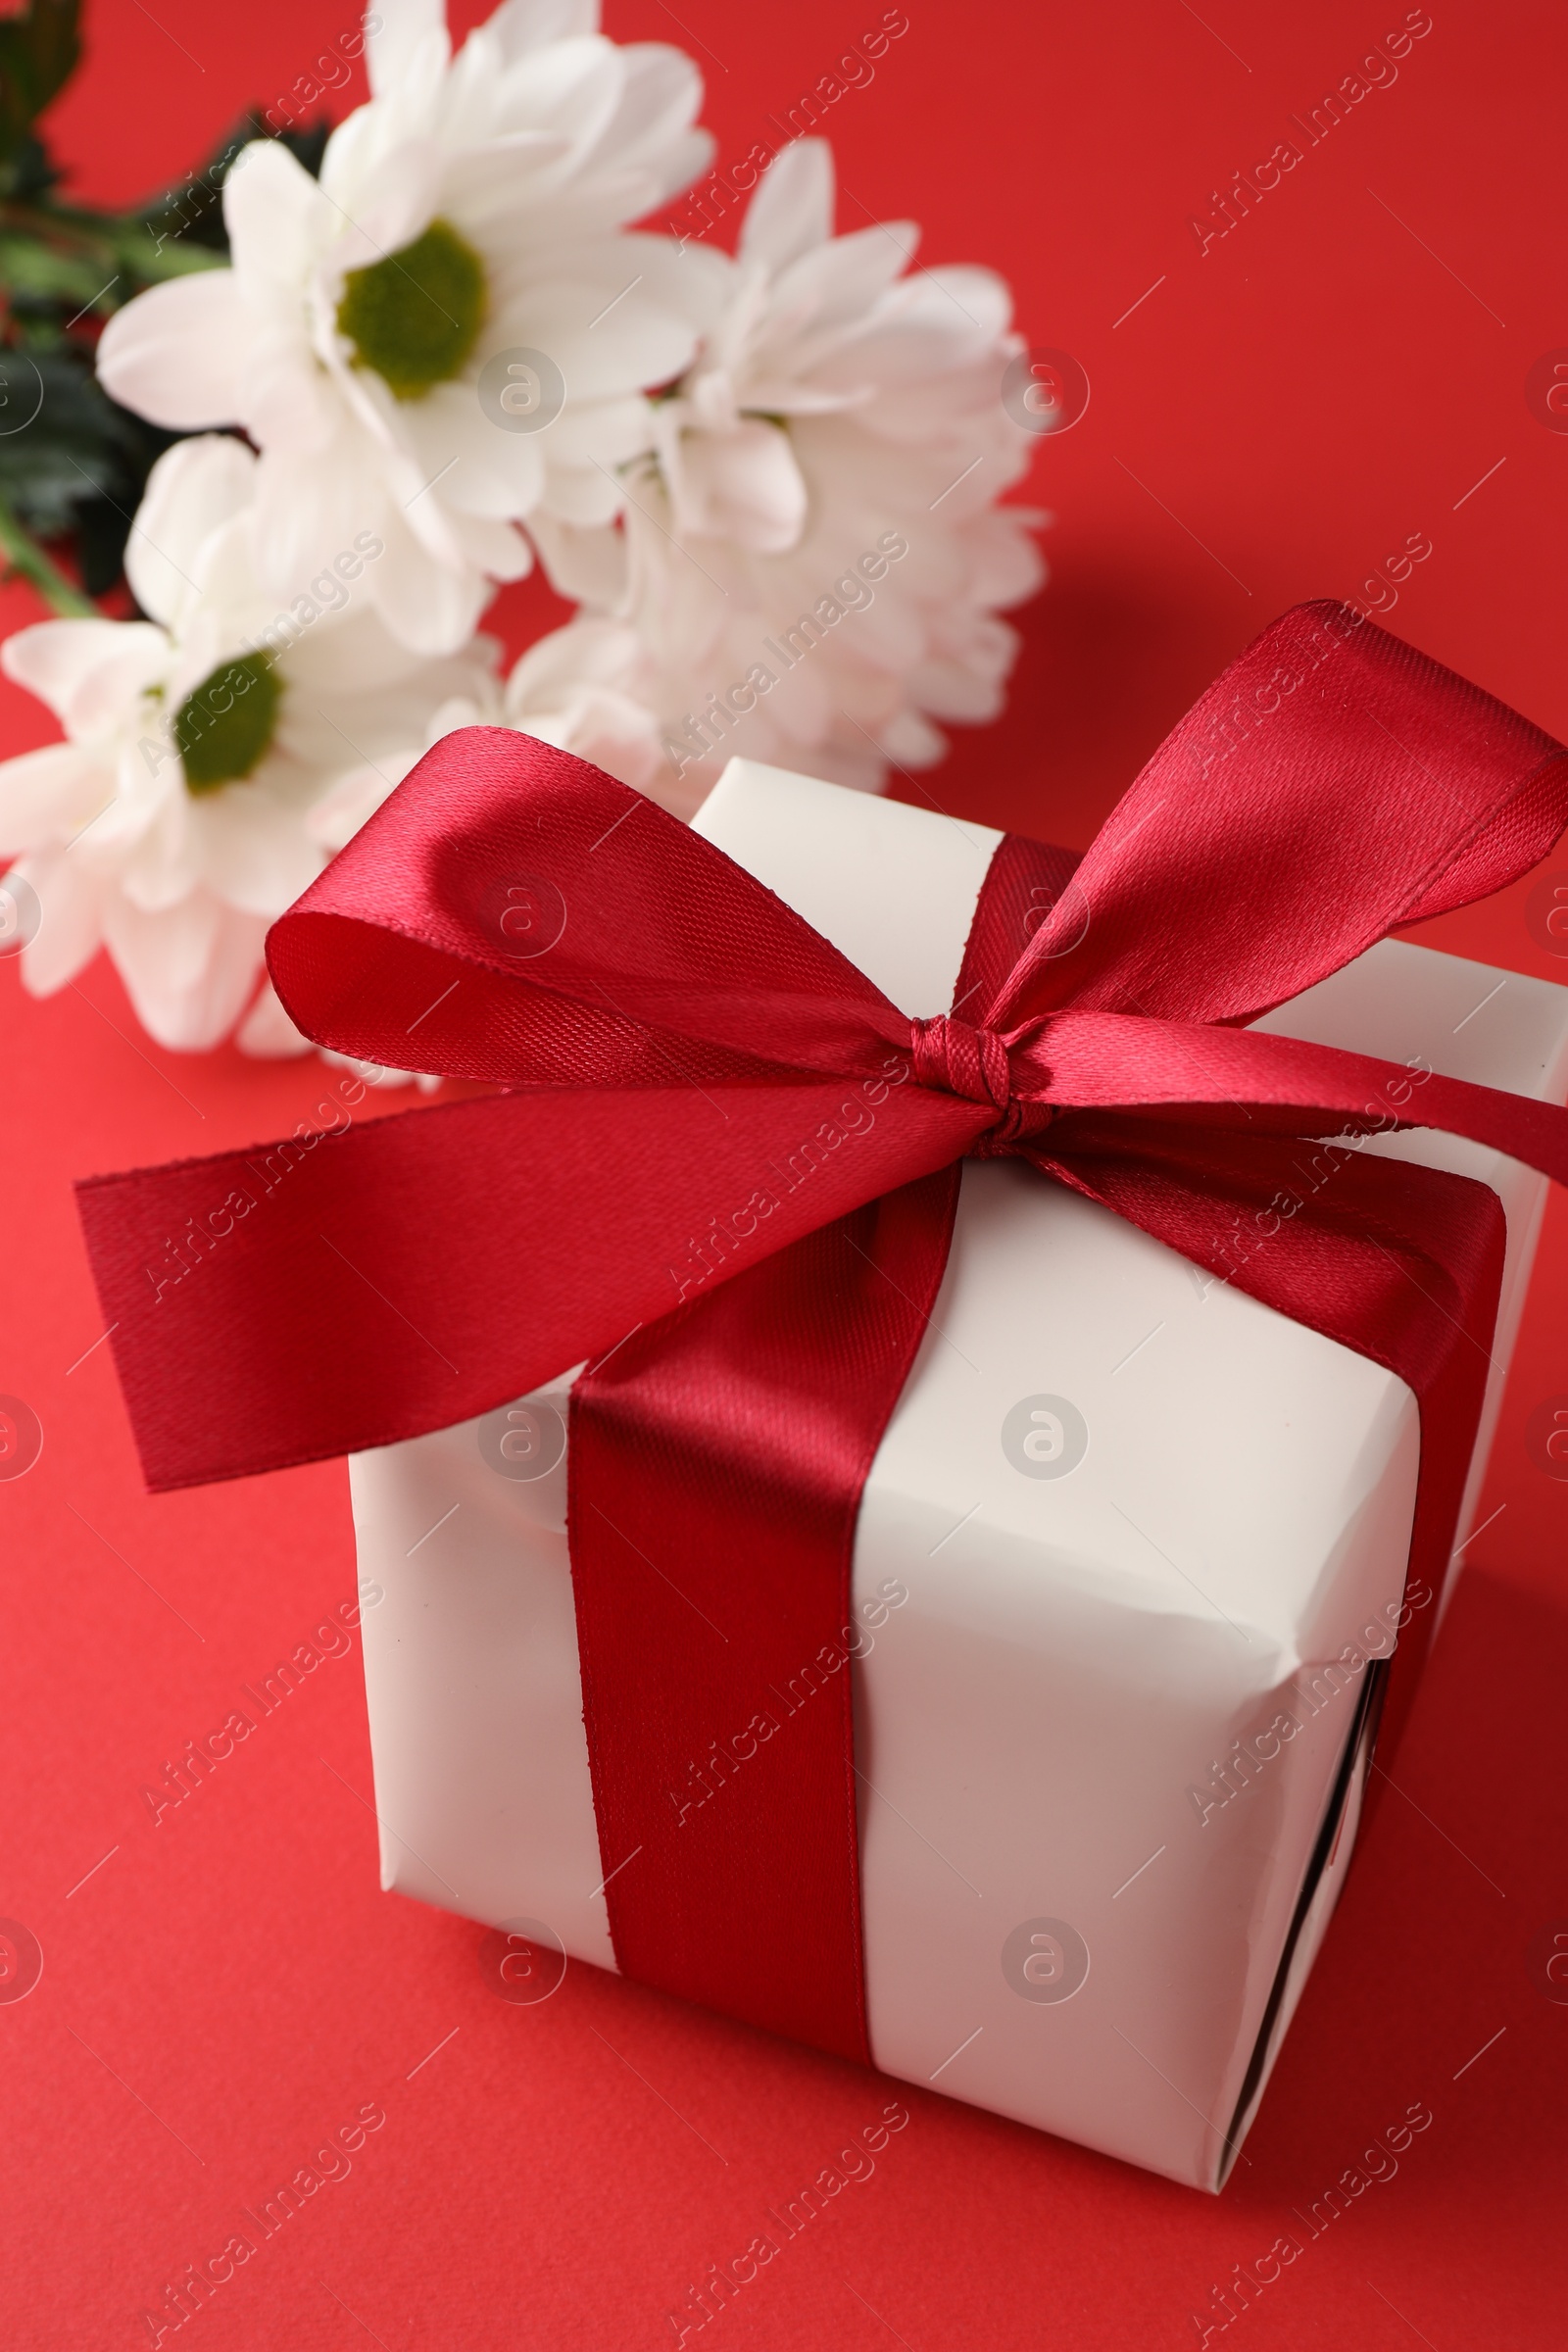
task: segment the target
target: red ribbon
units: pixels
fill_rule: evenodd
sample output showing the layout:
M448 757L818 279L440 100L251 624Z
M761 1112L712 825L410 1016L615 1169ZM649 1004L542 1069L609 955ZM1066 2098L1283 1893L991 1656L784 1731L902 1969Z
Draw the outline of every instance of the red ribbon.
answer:
M306 1033L353 1055L499 1082L505 1094L78 1188L88 1247L149 1485L168 1488L391 1443L490 1409L589 1357L572 1396L569 1531L595 1797L616 1956L628 1974L831 2049L865 2056L847 1641L850 1568L860 1490L937 1297L963 1155L1016 1154L1277 1309L1399 1373L1420 1399L1423 1448L1411 1569L1441 1585L1482 1396L1504 1243L1496 1196L1465 1178L1353 1152L1310 1200L1297 1194L1302 1142L1406 1123L1447 1129L1568 1180L1568 1116L1555 1107L1241 1026L1340 967L1388 931L1486 896L1537 863L1568 821L1568 753L1517 714L1339 606L1293 611L1258 638L1163 744L1081 860L1009 837L992 861L950 1016L910 1023L831 945L712 846L582 761L511 732L473 728L442 742L269 935L274 984ZM1267 1244L1237 1251L1238 1224Z

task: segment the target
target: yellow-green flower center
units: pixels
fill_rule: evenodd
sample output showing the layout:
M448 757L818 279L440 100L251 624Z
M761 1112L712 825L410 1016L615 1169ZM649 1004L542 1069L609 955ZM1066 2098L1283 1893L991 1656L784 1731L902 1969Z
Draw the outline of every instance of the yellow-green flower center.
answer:
M258 651L220 665L184 700L173 718L173 739L181 757L187 790L197 797L250 776L272 741L282 693L270 657Z
M376 263L347 273L337 313L337 328L353 344L356 363L377 371L398 400L416 400L436 385L459 375L474 345L485 317L487 294L483 264L471 246L446 221L437 219L417 239Z

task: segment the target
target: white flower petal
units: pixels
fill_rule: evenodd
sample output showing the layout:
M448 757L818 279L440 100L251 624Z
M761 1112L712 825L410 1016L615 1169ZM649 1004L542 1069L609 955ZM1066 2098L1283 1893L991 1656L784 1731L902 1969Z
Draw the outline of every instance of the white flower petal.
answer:
M947 738L914 710L906 710L899 713L887 726L880 740L890 760L905 767L922 769L937 763L948 750Z
M265 980L254 1002L236 1033L235 1042L241 1052L257 1058L297 1058L312 1050L312 1043L296 1026L284 1008L269 978Z
M5 674L46 703L64 724L93 674L115 662L123 650L123 625L104 617L54 618L17 630L0 645L0 666Z
M934 306L938 300L956 305L965 316L978 340L986 343L1004 333L1012 321L1012 299L1005 281L994 270L972 265L946 265L924 271L916 282L923 298Z
M550 468L544 505L530 519L537 524L549 515L562 522L581 527L601 526L612 522L625 504L625 495L618 479L599 465L576 466L563 464Z
M612 122L625 84L628 53L598 30L570 34L539 47L520 66L516 60L503 69L506 93L502 113L509 129L549 122L563 125L582 157Z
M98 344L96 362L99 378L116 401L156 422L184 431L232 424L245 415L247 375L257 320L232 270L220 269L171 280L138 295L109 319Z
M445 63L446 28L444 0L378 0L367 20L366 58L372 98L380 99L395 91L402 81L428 71L428 58L438 42L442 45L441 65Z
M225 177L221 199L234 270L248 295L269 294L286 301L295 300L313 262L320 238L323 202L317 180L278 139L259 139L244 147Z
M468 727L495 723L499 716L494 695L489 695L482 706L462 697L454 697L439 707L429 718L423 750L428 750L448 735Z
M341 423L342 391L331 375L316 365L303 317L289 321L265 323L255 334L246 384L246 428L260 448L323 449Z
M94 818L115 795L115 770L102 754L68 743L51 745L0 762L0 858L15 858L40 844L68 841Z
M563 168L549 176L558 184L558 220L583 225L639 220L712 164L712 135L690 127L703 101L703 79L689 57L657 41L614 50L608 42L564 42L553 52L529 60L525 75L508 75L509 117L559 127L570 123L574 138Z
M660 770L662 759L659 725L653 713L621 696L600 690L580 693L559 711L525 713L514 722L517 730L574 754L634 789L647 789Z
M542 191L551 174L570 154L570 140L559 132L542 129L512 130L502 137L457 154L444 153L440 203L445 216L494 261L503 256L535 256L544 225ZM618 208L611 208L611 220L621 218ZM604 224L596 216L589 224L596 227ZM567 225L557 220L558 235Z
M269 451L258 468L253 532L256 561L265 587L285 606L308 594L309 582L345 551L352 552L360 532L384 533L387 493L380 455L345 434L326 451Z
M190 822L197 861L206 886L228 906L270 920L283 912L317 877L324 859L291 810L281 807L263 781L235 783L203 797L191 808Z
M614 470L649 453L653 438L654 410L640 393L628 393L618 398L568 404L548 431L535 436L551 470L560 466L578 466L596 464Z
M365 765L351 769L338 779L310 811L305 822L311 839L333 853L343 848L403 779L396 771ZM415 763L412 754L403 774Z
M385 551L367 577L374 607L392 633L418 654L439 655L453 651L469 637L492 591L480 573L459 570L433 563L401 514L383 524Z
M229 435L201 435L174 444L154 465L126 545L125 570L138 604L158 620L173 626L201 596L203 553L216 532L243 510L253 492L257 461L253 451Z
M83 664L71 681L59 708L62 720L72 740L93 744L106 743L130 719L139 722L145 717L144 696L166 678L171 666L170 641L164 630L150 622L108 624L116 633L113 641L97 638L98 658ZM101 624L86 619L38 624L39 628L94 630ZM31 649L20 658L37 660L36 651Z
M379 776L383 792L401 779L410 760L452 726L488 720L498 710L498 692L488 663L466 657L412 663L404 651L406 676L399 684L350 694L337 687L323 693L290 682L274 743L279 757L311 774L309 798L315 806L322 778L340 777L343 770L363 765ZM310 810L306 811L306 830L314 835Z
M287 690L280 711L280 728L287 728L296 694L318 700L388 692L402 679L422 677L424 665L411 659L408 650L386 632L365 597L368 573L352 583L356 606L340 617L326 616L302 630L279 651L277 676ZM324 590L332 574L316 583Z
M614 397L667 382L692 359L697 333L689 320L662 304L645 301L638 286L638 256L613 256L605 268L596 257L591 272L585 256L583 276L568 282L558 280L529 289L533 341L561 368L569 402Z
M320 1048L320 1058L326 1066L350 1069L368 1086L382 1089L398 1089L413 1082L419 1092L428 1094L438 1090L442 1082L441 1076L390 1068Z
M38 931L23 950L22 978L29 994L45 998L74 979L93 957L102 942L101 906L104 893L100 879L63 847L40 851L16 860L10 870L30 885L40 902L41 917Z
M608 132L607 143L627 162L642 162L648 152L665 150L676 134L690 126L703 104L703 74L694 60L676 47L662 42L630 45L620 51L624 67L623 94Z
M551 582L560 595L605 612L617 610L627 587L626 550L622 533L607 525L579 527L545 513L533 515L528 527Z
M333 272L375 266L415 240L429 224L439 202L443 160L438 146L430 139L404 140L377 163L356 190L352 216L338 219L331 257Z
M780 272L770 292L774 317L753 345L753 365L764 368L771 349L794 338L828 347L842 339L858 350L865 341L876 342L886 311L907 303L909 280L901 288L896 283L912 262L919 243L919 228L908 221L876 224L812 248Z
M468 514L503 521L526 515L541 498L546 475L545 433L515 433L497 425L481 407L472 384L451 383L435 387L423 400L408 404L405 429L426 478L439 487L441 502Z
M1031 533L1051 518L1024 510L1002 508L977 516L965 527L964 540L971 564L970 594L979 605L1004 609L1019 604L1039 590L1047 575L1047 565Z
M135 830L126 825L119 876L121 899L150 915L167 912L188 898L201 882L200 843L192 818L196 804L183 787L177 766L170 771L170 785L143 814ZM95 853L101 853L112 816L88 840ZM115 814L125 808L122 801Z
M484 603L489 601L491 581L504 581L526 576L534 564L531 545L522 531L512 523L449 509L443 511L454 540L464 558L487 577L484 586Z
M580 618L538 639L520 656L506 684L505 706L509 723L515 723L524 710L554 707L563 692L582 682L629 689L645 650L636 632L617 623L592 618Z
M600 12L597 0L503 0L488 22L488 28L495 37L508 64L529 56L553 42L595 34L599 29Z
M831 152L826 140L802 137L777 154L759 182L746 215L738 244L742 261L761 263L775 273L831 237L833 229L834 172Z
M729 538L760 553L779 553L793 546L801 537L808 507L808 491L787 433L761 418L752 418L726 433L699 433L687 436L681 446L679 470L672 484L673 509L679 532Z
M940 288L927 283L910 289L912 298L880 321L874 338L844 339L837 350L824 353L813 369L814 379L828 386L859 385L869 380L894 390L973 369L951 387L950 396L956 413L995 403L1002 370L1000 336L987 335L977 324L971 311L995 316L1001 305L984 303L985 275L976 272L978 283L965 287L965 307L950 302Z
M150 914L119 897L104 907L103 935L142 1025L159 1044L175 1051L207 1051L228 1032L246 1004L262 967L267 919L226 908L209 892L196 891L177 906Z

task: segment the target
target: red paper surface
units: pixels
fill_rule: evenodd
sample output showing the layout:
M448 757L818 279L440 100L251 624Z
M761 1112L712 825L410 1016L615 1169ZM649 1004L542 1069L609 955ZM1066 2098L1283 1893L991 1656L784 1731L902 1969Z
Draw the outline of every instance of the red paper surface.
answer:
M188 2325L211 2352L334 2352L376 2339L391 2352L651 2352L710 2264L727 2264L897 2096L910 2123L689 2345L1114 2348L1194 2344L1212 2290L1290 2231L1305 2249L1221 2336L1250 2347L1555 2346L1562 2341L1561 2121L1568 2003L1548 1998L1544 1953L1568 1917L1566 1485L1539 1467L1531 1421L1567 1391L1568 1208L1554 1200L1470 1561L1416 1719L1231 2186L1213 2201L944 2100L778 2044L577 1967L542 2005L509 2005L486 1986L478 1928L380 1894L359 1663L328 1656L189 1800L154 1824L140 1792L355 1590L345 1477L336 1465L150 1501L142 1495L75 1230L71 1178L281 1133L321 1095L321 1066L166 1055L141 1037L106 965L40 1006L6 962L1 1383L42 1421L41 1458L0 1493L5 1619L0 1912L38 1939L44 1973L25 2000L0 2003L6 2167L0 2339L34 2352L143 2345L167 2285L244 2230L260 2247ZM1186 223L1404 19L1327 1L1290 19L1260 5L964 11L942 0L831 111L844 226L913 215L930 260L988 260L1010 274L1030 341L1074 353L1094 386L1082 422L1042 449L1031 494L1058 514L1008 717L906 794L1080 845L1181 710L1270 614L1309 594L1351 595L1413 533L1433 544L1380 618L1564 736L1560 577L1568 445L1526 402L1531 366L1568 340L1556 224L1568 28L1547 7L1454 5L1255 212L1202 257ZM248 99L271 103L354 16L323 1L221 15L188 0L92 9L90 62L55 123L83 194L128 198L192 164ZM705 65L722 158L739 157L877 16L803 0L782 14L643 0L611 12L616 36L685 39ZM1529 885L1424 936L1503 967L1568 979L1531 923ZM387 2119L270 2238L245 2221L365 2107ZM1298 2217L1417 2102L1434 2122L1315 2239ZM48 715L9 686L0 705L6 750L49 738ZM525 585L500 611L516 643L542 624L551 600ZM11 589L0 623L33 616Z

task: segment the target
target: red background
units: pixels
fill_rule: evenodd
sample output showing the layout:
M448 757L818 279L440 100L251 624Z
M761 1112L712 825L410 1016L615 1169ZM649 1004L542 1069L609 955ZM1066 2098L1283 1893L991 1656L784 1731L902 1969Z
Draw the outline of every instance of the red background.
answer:
M193 2322L208 2349L622 2352L674 2342L664 2316L710 2263L727 2262L892 2094L881 2082L577 1968L542 2007L508 2007L481 1983L476 1927L379 1893L359 1665L331 1661L186 1804L154 1828L138 1790L354 1587L346 1478L337 1465L151 1501L142 1494L105 1348L76 1233L70 1178L281 1133L318 1096L317 1067L170 1056L145 1042L103 962L49 1004L32 1004L0 965L8 1059L0 1387L28 1400L47 1433L37 1468L0 1491L5 1625L0 1910L39 1937L45 1973L31 1997L0 2010L6 2143L5 2342L108 2352L150 2340L138 2315L368 2100L387 2123ZM910 29L829 118L844 181L840 226L913 215L930 260L988 261L1010 276L1029 339L1075 353L1094 384L1083 421L1041 449L1031 495L1057 514L1006 721L964 742L926 786L946 807L1080 844L1185 705L1272 613L1306 595L1351 594L1411 532L1432 539L1390 625L1566 736L1561 646L1568 444L1526 406L1531 364L1567 340L1559 165L1568 26L1555 7L1434 0L1435 28L1249 219L1200 257L1187 216L1273 146L1404 12L1359 0L1283 13L1257 0L1096 9L908 0ZM1529 1411L1563 1387L1568 1208L1553 1202L1477 1541L1419 1711L1232 2186L1215 2201L922 2092L875 2171L765 2269L719 2323L734 2345L1176 2347L1234 2263L1249 2264L1413 2101L1433 2128L1227 2331L1250 2347L1548 2346L1562 2342L1562 2090L1568 2008L1547 2000L1530 1943L1568 1912L1564 1734L1568 1614L1559 1573L1568 1498L1526 1451ZM353 19L352 0L277 0L266 11L96 0L87 65L51 126L84 195L129 199L197 162L246 100L270 104ZM740 12L715 0L614 0L612 32L682 40L704 63L721 158L738 157L880 12L828 0ZM1427 935L1509 968L1568 978L1530 934L1522 888ZM47 715L6 687L5 748L48 739ZM548 608L527 588L503 612L519 642ZM0 597L4 626L34 616L16 587Z

